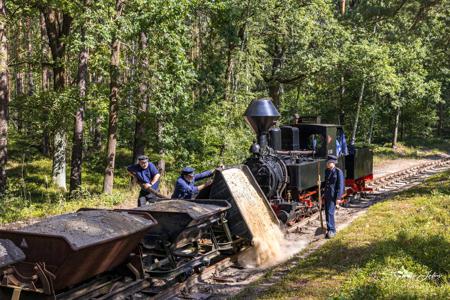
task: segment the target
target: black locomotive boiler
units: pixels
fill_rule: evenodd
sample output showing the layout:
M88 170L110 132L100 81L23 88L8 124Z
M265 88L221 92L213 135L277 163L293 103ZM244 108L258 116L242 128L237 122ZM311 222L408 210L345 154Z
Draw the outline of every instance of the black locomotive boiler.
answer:
M360 193L369 190L366 186L367 182L373 179L373 156L370 148L358 148L346 145L345 136L342 126L333 124L310 123L298 122L289 125L275 126L280 115L270 99L265 98L252 101L244 115L246 120L257 135L257 139L250 148L251 156L244 162L250 169L257 181L269 200L275 212L281 221L290 224L294 223L318 210L318 188L325 180L326 159L328 155L334 155L338 157L338 167L343 170L346 180L346 188L342 204L348 203L351 198Z

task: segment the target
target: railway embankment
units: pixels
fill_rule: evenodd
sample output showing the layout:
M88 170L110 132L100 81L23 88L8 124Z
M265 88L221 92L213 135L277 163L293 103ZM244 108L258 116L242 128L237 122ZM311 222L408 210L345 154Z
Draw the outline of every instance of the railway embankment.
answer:
M243 299L255 298L266 299L326 299L330 298L343 299L369 299L380 298L395 299L399 298L418 299L446 299L450 293L450 210L450 170L428 178L424 183L396 195L388 200L377 203L368 208L366 212L355 220L347 227L339 232L336 238L325 242L320 246L312 244L288 262L271 270L257 282L240 293L236 298Z

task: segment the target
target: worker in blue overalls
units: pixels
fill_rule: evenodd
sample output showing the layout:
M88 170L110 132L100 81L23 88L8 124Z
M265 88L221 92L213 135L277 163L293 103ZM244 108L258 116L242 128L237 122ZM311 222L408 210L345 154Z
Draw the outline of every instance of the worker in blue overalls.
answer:
M325 201L325 207L327 227L327 231L326 238L332 238L336 235L335 218L335 212L337 201L340 200L344 192L344 178L343 171L336 167L337 161L337 156L329 155L327 161L327 168L325 171L325 191L324 195Z
M160 173L156 167L153 163L149 162L149 158L145 155L140 155L138 158L138 163L128 166L127 169L128 173L135 178L137 182L141 187L141 189L138 198L138 207L144 206L149 202L153 202L158 197L152 192L154 191L158 192L159 190Z
M196 186L194 182L207 178L212 177L214 173L213 170L208 170L195 175L195 170L191 167L186 167L182 169L181 174L178 178L176 182L174 191L171 198L174 199L193 199L196 194L203 189L211 185L213 181L207 181L206 183Z

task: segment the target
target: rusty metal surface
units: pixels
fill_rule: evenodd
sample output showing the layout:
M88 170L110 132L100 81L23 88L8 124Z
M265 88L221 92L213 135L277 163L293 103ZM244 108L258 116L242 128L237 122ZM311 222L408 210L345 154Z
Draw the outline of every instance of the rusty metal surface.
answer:
M25 283L28 288L48 294L77 284L96 275L112 269L127 262L131 253L135 250L147 231L157 224L150 215L146 217L124 212L115 212L103 210L88 210L50 218L16 231L6 230L0 230L0 238L9 239L22 249L26 256L26 260L15 265L15 278L25 274L28 279L35 274L39 278Z
M161 201L148 205L145 209L151 213L154 212L180 213L188 214L193 220L199 220L206 217L217 214L227 209L227 207L221 206L217 204L208 204L200 203L200 200L197 204L195 201L177 200L168 200L166 201Z
M25 259L25 255L22 250L15 245L12 241L4 239L0 239L0 269L9 265L16 263Z
M104 210L90 210L50 217L34 224L20 228L17 232L32 233L53 236L64 237L74 250L78 249L133 233L142 230L142 228L148 226L149 221L141 217L135 215Z
M148 212L157 220L158 224L147 231L146 241L156 244L158 240L167 240L173 245L187 243L197 238L201 231L198 229L200 225L205 224L218 217L231 207L226 201L192 200L168 200L166 201L160 201L141 207L126 211Z

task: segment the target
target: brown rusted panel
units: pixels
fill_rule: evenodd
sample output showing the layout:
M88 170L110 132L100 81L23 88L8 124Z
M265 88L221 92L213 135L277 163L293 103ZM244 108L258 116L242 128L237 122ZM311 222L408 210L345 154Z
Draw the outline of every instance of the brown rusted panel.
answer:
M135 215L123 212L122 213L104 210L83 210L76 213L63 215L49 218L16 231L0 230L0 238L10 239L16 246L20 247L27 257L24 263L14 265L19 273L29 275L36 273L37 262L55 277L51 280L55 292L70 286L77 284L96 275L112 269L128 261L130 253L134 251L145 234L150 228L156 225L156 221L149 215ZM42 288L42 281L37 281L37 289Z
M163 239L171 242L173 245L187 243L198 238L200 231L199 226L219 217L230 208L230 204L226 201L194 200L175 200L168 200L160 201L141 207L130 210L124 210L131 212L136 211L149 213L157 220L158 224L147 231L146 241Z

